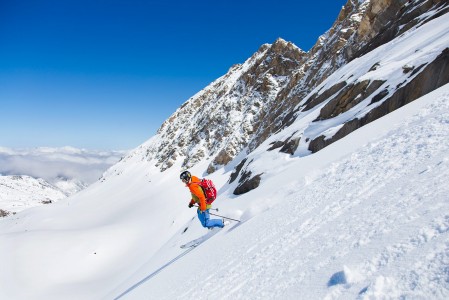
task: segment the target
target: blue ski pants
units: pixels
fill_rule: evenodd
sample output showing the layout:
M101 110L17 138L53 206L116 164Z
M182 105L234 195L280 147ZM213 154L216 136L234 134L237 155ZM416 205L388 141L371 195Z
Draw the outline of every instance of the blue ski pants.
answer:
M203 227L209 228L216 227L220 227L220 228L224 227L223 220L219 219L210 219L209 209L208 209L203 212L202 212L198 209L197 211L198 217Z

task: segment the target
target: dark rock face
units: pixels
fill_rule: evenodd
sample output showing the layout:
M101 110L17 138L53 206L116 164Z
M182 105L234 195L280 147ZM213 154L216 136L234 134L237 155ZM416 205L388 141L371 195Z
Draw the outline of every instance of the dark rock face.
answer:
M434 61L425 66L423 70L413 79L406 85L400 88L390 97L386 100L377 108L370 111L360 122L361 126L365 125L399 108L415 100L448 83L449 83L449 48L446 48ZM411 78L414 74L410 74Z
M372 94L374 92L381 86L382 86L385 81L376 80L372 82L366 80L361 82L347 86L334 98L330 101L322 108L319 116L316 120L323 120L331 118L349 110Z
M246 158L245 158L238 164L233 172L230 176L229 184L235 181L237 179L240 172L247 160Z
M266 106L261 115L264 120L257 129L249 144L249 151L253 150L260 145L271 135L291 125L296 120L297 112L310 110L344 88L347 83L338 81L332 88L322 92L318 91L304 103L301 103L309 94L315 88L339 68L349 62L388 42L397 37L405 31L404 26L414 20L413 25L417 24L416 17L430 10L439 1L441 6L443 1L420 0L414 5L409 5L408 0L373 0L367 5L358 1L349 0L342 9L337 19L329 31L321 37L303 60L299 68L292 73L288 82L273 101ZM347 103L338 102L338 105L354 105L348 95ZM338 109L333 109L330 103L326 110L338 113ZM386 96L384 91L377 96L377 101ZM330 117L324 111L322 118ZM363 85L352 88L363 89ZM356 97L358 102L364 99ZM345 91L354 95L353 91Z
M388 6L382 13L378 14L376 21L372 22L372 27L378 27L378 34L373 36L366 45L356 52L355 56L359 57L388 42L415 26L419 23L419 16L434 8L442 7L439 13L430 18L426 19L422 24L424 24L443 14L449 12L449 7L443 7L447 4L445 0L415 0L413 5L406 5L409 1L405 0L395 1L373 1L376 3L380 3L385 2ZM369 13L367 16L369 20L374 19L373 13Z
M256 188L260 185L261 179L262 174L254 175L256 176L251 177L252 173L248 172L249 173L243 173L241 182L242 181L234 191L234 195L240 195L248 192Z
M446 48L434 61L425 66L421 72L407 84L399 88L388 98L380 105L376 108L372 109L366 116L360 119L354 119L345 123L343 127L331 138L326 140L324 136L316 137L309 145L309 150L314 153L349 134L355 130L393 111L442 86L449 83L449 48ZM379 93L384 95L387 94L383 91ZM410 76L415 75L412 72ZM372 104L378 101L372 101Z
M319 91L311 96L305 103L304 106L303 110L305 111L309 110L317 105L321 103L333 95L340 91L345 87L347 83L344 81L336 84L329 89L320 94Z
M233 182L240 176L239 183L232 194L236 195L240 195L248 192L256 188L260 185L262 173L252 176L252 172L248 170L248 166L253 162L251 161L246 165L247 159L245 158L236 166L233 172L230 177L229 183ZM242 172L243 166L246 166L244 170Z
M295 137L296 131L292 136L287 139L283 141L277 141L271 144L271 147L266 150L271 151L280 148L279 152L285 153L293 155L297 148L301 139L300 137Z
M7 210L0 209L0 218L4 217L8 217L6 216L10 215L10 212L6 211Z

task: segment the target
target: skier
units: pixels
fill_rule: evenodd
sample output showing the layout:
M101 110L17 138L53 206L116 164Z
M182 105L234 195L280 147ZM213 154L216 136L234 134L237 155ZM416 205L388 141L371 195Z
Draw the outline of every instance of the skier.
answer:
M223 219L210 219L209 209L211 208L211 205L206 203L206 198L202 189L199 184L201 181L198 177L194 176L193 177L189 171L185 171L180 174L180 178L182 182L186 184L186 187L188 187L191 193L192 198L188 205L189 208L193 207L195 203L199 205L197 212L198 217L203 227L210 229L217 227L222 228L226 225Z

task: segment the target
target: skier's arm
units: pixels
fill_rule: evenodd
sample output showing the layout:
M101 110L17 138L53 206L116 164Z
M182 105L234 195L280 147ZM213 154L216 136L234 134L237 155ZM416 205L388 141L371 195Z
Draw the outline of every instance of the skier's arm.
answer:
M203 192L201 188L198 184L195 184L192 188L192 192L197 196L200 201L200 209L201 211L205 211L206 209L206 199Z

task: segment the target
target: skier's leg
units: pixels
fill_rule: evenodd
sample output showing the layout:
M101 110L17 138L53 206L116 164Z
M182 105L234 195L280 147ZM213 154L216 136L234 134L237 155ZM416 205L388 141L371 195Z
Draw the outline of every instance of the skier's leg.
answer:
M222 219L209 219L208 222L208 227L218 227L222 228L224 227L224 223Z
M205 227L209 228L214 227L220 227L220 228L224 227L224 225L223 220L219 219L210 219L210 216L208 208L204 213L205 217Z
M214 227L220 227L220 228L224 227L223 221L220 219L210 219L210 217L209 210L204 210L206 211L202 212L198 209L197 211L198 215L198 219L199 219L203 227L209 228Z
M201 212L198 208L197 212L198 218L203 227L207 227L207 225L206 214ZM209 217L209 214L207 214L207 217Z

